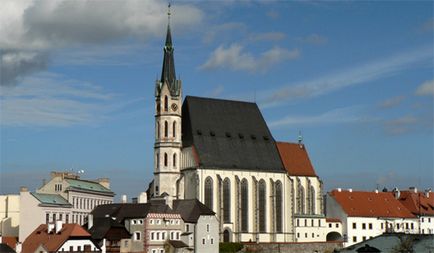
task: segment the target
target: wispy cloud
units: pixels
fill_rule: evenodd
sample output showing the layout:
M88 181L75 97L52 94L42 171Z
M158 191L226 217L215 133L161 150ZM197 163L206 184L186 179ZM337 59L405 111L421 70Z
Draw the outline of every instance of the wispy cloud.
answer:
M83 81L68 79L59 75L47 73L43 73L25 78L20 85L12 87L6 87L4 86L0 88L1 107L0 112L0 124L4 126L43 127L51 126L58 127L64 127L76 125L95 125L109 118L110 114L128 105L125 101L117 101L113 99L118 96L104 90L99 86Z
M223 35L231 32L236 31L239 33L241 31L245 31L247 30L247 26L243 23L239 22L227 22L229 23L225 23L218 25L216 25L207 30L202 39L204 43L210 43L214 41L217 37L219 37L223 36Z
M254 33L250 35L250 40L253 41L279 41L285 39L286 35L285 33L279 32L269 32L265 33Z
M429 80L424 82L416 89L415 94L419 96L434 96L434 80Z
M429 60L433 58L431 46L398 54L393 56L380 59L347 69L343 69L333 74L284 86L277 90L270 92L264 91L262 98L259 99L260 103L263 108L275 106L291 100L309 98L315 97L331 93L352 86L369 82L398 74L405 69L412 67L415 63L426 62L429 64Z
M304 37L299 37L298 36L297 41L308 44L319 45L324 44L328 42L328 38L324 36L317 34L313 33L315 34L311 34Z
M279 12L278 12L274 10L270 10L266 12L266 16L274 20L278 19L280 16Z
M405 98L405 96L397 96L395 97L389 98L381 102L379 105L380 108L392 108L397 106L401 104L401 103Z
M434 30L434 18L431 18L427 20L420 26L418 30L423 33L428 32L433 32Z
M234 43L228 47L220 46L212 52L208 59L200 68L205 69L228 68L236 71L240 70L245 71L265 71L274 65L281 62L298 58L301 52L297 49L290 50L279 47L274 47L256 56L248 52L244 52L241 45Z
M207 96L212 97L216 97L220 96L223 92L224 91L224 87L223 85L219 85L214 88L214 89L207 93Z
M291 125L292 126L313 126L333 124L338 124L351 123L358 122L366 120L360 114L360 112L363 108L363 106L351 106L349 107L337 108L323 113L318 115L304 116L288 116L278 120L272 121L268 124L270 127L275 128Z
M386 133L395 135L398 134L403 134L408 132L418 123L419 119L411 115L406 115L408 116L403 116L395 119L387 120L383 122Z

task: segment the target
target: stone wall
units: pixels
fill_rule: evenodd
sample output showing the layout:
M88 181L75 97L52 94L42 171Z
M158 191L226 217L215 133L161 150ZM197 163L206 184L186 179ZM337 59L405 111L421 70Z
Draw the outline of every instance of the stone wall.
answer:
M298 253L332 253L336 249L342 249L342 242L313 242L311 243L257 243L245 243L243 248L240 252L246 253L250 252L259 253L287 253L291 252Z

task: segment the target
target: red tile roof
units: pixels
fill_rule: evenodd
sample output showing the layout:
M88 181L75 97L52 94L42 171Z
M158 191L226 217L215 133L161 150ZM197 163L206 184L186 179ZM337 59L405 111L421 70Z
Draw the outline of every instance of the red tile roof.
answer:
M313 167L310 160L304 144L293 143L281 142L276 142L277 147L282 161L287 172L292 176L317 176Z
M401 191L400 194L399 200L409 211L415 215L427 215L434 216L434 193L430 192L429 194L428 192L428 197L422 192L416 193L413 191Z
M336 222L341 223L341 220L337 218L326 218L326 222Z
M50 252L56 251L69 239L73 237L86 238L90 239L91 235L83 228L77 224L64 224L61 230L57 234L52 232L53 233L48 234L47 229L47 224L41 224L38 228L33 231L25 240L22 246L22 253L33 252L42 244L44 248Z
M9 236L3 236L2 239L2 243L6 244L13 249L15 249L16 248L17 240L18 242L17 237Z
M328 194L334 198L348 216L353 217L374 217L415 218L415 216L397 200L391 192L381 192L351 191L342 191L334 190Z

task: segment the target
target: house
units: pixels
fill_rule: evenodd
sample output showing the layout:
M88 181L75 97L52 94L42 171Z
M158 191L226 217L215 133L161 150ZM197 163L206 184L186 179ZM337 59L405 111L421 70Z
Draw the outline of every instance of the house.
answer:
M131 235L125 227L111 217L95 218L89 218L88 228L88 232L91 234L92 240L98 243L99 247L105 248L105 252L110 253L126 252L130 251L131 239Z
M346 246L365 241L369 239L387 232L414 233L418 233L419 226L417 217L410 212L401 202L397 200L392 192L379 192L378 190L371 192L336 189L328 193L326 201L327 205L327 217L336 217L342 221L343 231L343 235Z
M78 224L63 224L60 220L55 223L43 224L39 226L27 237L22 245L22 253L34 253L69 252L101 252L101 249L93 242L90 234L82 227Z
M0 195L0 236L7 236L18 237L19 232L20 200L20 196L17 194L9 194L5 195Z
M131 236L131 240L124 240L121 244L120 251L137 252L163 253L168 252L218 252L218 222L215 213L197 200L171 200L168 195L163 199L152 199L147 203L132 203L112 204L102 205L95 208L89 217L89 222L96 226L97 219L108 218L117 223L123 225ZM89 232L93 231L91 226Z
M429 188L423 192L418 192L417 188L412 187L409 190L401 191L397 189L393 190L396 198L414 215L419 218L419 234L434 234L434 195Z

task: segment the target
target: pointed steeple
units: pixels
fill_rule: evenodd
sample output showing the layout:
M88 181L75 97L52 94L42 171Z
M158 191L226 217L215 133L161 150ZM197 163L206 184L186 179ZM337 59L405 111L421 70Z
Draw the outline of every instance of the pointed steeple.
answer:
M161 83L166 83L171 91L172 92L176 91L177 87L176 82L176 77L174 59L174 55L173 53L174 49L172 44L172 40L170 26L170 3L168 7L169 8L168 13L168 24L167 29L166 40L164 48L164 52L163 65L161 77Z

